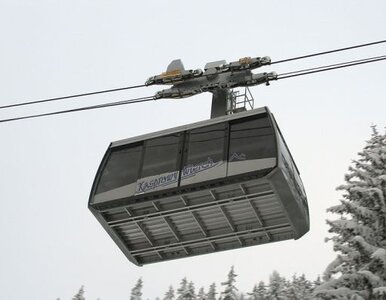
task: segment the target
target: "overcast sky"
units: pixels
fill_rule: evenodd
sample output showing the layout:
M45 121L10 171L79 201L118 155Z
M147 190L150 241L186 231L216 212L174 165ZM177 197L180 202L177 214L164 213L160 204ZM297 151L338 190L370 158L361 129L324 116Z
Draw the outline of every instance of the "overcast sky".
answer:
M304 273L311 279L315 279L335 256L332 245L324 242L328 228L325 224L327 207L337 204L340 194L334 190L340 184L349 165L371 134L370 126L375 123L381 131L386 125L386 61L274 82L269 87L263 86L251 88L257 106L268 106L274 114L299 168L306 190L310 207L311 231L299 240L282 242L138 267L128 261L87 208L88 195L98 166L110 142L121 139L206 119L210 116L210 93L182 100L166 100L17 122L0 124L0 298L10 300L19 299L71 299L81 285L85 285L87 299L128 299L131 289L140 276L144 281L144 298L153 299L164 294L171 283L176 288L184 276L196 283L196 288L225 280L229 267L234 264L239 290L248 292L258 280L267 280L273 269L286 276ZM273 61L294 56L386 39L386 1L202 1L171 1L0 0L0 105L18 102L144 83L149 76L161 73L172 59L181 58L188 69L203 68L207 62L224 59L231 62L245 56L270 56ZM0 110L0 119L35 112L42 112L136 97L153 95L157 87L140 89L15 109ZM286 72L303 68L386 54L386 44L302 61L265 67L264 71Z

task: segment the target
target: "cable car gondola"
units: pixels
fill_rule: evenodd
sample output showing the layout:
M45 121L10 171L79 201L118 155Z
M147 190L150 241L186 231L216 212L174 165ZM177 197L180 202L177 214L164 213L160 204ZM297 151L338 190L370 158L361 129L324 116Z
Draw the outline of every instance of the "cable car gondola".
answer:
M224 116L204 121L114 142L109 146L96 175L89 200L89 208L108 233L130 261L137 265L141 265L179 258L291 239L298 239L309 230L309 218L306 194L296 166L273 116L267 107Z

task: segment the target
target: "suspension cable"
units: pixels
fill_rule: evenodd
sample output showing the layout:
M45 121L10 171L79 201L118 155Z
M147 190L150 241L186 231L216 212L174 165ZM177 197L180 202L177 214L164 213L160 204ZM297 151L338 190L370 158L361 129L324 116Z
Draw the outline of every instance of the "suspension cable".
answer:
M98 91L71 95L52 98L38 100L23 102L12 104L11 104L0 106L0 109L10 108L14 107L23 106L41 103L56 101L73 98L94 95L98 94L107 93L125 90L133 89L143 87L145 87L145 85L134 85L132 86L124 87L120 88L110 89Z
M102 108L122 105L138 103L149 101L156 100L154 96L150 96L148 97L144 97L136 98L125 100L115 102L105 103L97 105L81 107L72 109L57 111L39 114L27 115L24 116L0 120L0 123L10 122L15 121L42 117L62 114L76 112L89 110Z
M370 58L358 60L350 61L342 63L337 64L329 65L307 69L295 71L284 73L278 75L277 80L289 78L306 75L316 73L332 70L337 69L354 66L358 65L386 60L386 55L381 56L373 57Z
M0 123L2 123L21 120L62 114L89 110L122 105L138 103L156 100L155 96L144 97L136 98L114 102L112 102L96 105L77 108L46 113L30 115L0 120ZM336 64L317 67L295 71L288 72L284 73L278 75L277 80L285 79L300 76L343 68L348 67L379 61L386 60L386 55L381 56L373 57L364 59L345 62Z
M272 62L271 61L271 65L280 63L292 61L302 59L318 56L333 53L338 52L355 49L357 48L366 47L379 44L386 43L386 40L381 40L379 41L362 44L352 46L348 47L340 48L332 50L311 54L295 57L284 59Z
M283 73L278 75L277 80L285 79L300 76L321 72L337 69L358 65L385 60L386 60L386 55L373 57L340 63L316 67ZM105 103L103 104L88 106L65 110L23 116L19 117L4 119L0 120L1 123L41 117L88 110L114 106L130 104L156 100L154 96L135 98L121 101ZM0 106L0 109L22 106L55 101L99 94L119 91L144 87L147 86L144 84L142 85L136 85L125 87L78 94L52 98L17 103ZM386 40L381 40L379 41L363 44L342 48L327 51L306 55L285 59L273 62L270 64L275 64L292 61L317 56L364 47L385 43L386 43Z
M36 104L49 102L62 100L67 99L87 96L105 93L115 92L119 91L139 88L147 86L143 84L141 85L136 85L125 87L104 90L92 92L83 93L71 95L38 100L22 102L13 104L9 104L0 106L0 109L12 108L13 107L23 106ZM296 60L327 54L359 48L364 47L375 45L383 43L386 43L386 40L382 40L353 46L342 48L311 54L290 58L280 60L272 62L271 65Z

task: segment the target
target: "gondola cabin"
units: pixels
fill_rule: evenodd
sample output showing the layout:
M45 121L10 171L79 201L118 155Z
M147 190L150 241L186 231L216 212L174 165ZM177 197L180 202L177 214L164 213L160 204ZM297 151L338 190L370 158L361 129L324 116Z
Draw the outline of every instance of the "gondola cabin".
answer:
M309 230L309 220L307 198L296 166L277 125L267 107L225 116L111 143L98 170L89 199L89 208L129 260L137 265L141 265L179 258L291 239L298 239Z

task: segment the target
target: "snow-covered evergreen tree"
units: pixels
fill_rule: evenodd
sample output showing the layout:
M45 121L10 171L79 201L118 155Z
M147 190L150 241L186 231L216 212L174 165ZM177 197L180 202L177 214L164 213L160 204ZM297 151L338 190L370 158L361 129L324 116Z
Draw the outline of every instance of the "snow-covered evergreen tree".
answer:
M237 299L240 300L247 300L244 294L244 293L239 292L237 295Z
M284 290L283 297L284 295L283 299L290 299L291 292L292 288L292 282L288 280L284 277L281 277L283 286L284 286Z
M249 297L249 300L257 300L259 299L257 294L258 290L258 286L255 284L252 290L252 292L248 293L247 293Z
M217 295L216 289L216 285L217 284L213 283L209 286L208 294L207 292L206 299L209 300L216 300L216 293Z
M322 281L320 276L319 274L316 280L312 282L312 289L315 289L319 287L322 283Z
M81 286L81 287L78 292L72 299L73 300L85 300L84 295L84 286Z
M386 171L386 134L379 134L374 126L373 133L363 150L359 154L359 159L355 160L349 168L349 173L345 175L345 183L337 189L344 192L340 205L329 208L329 212L340 215L338 219L333 221L327 221L330 227L329 232L336 234L328 240L333 240L334 250L339 253L336 258L327 268L324 275L324 283L315 289L314 296L324 299L386 299Z
M264 282L262 281L260 281L257 287L256 295L258 300L266 300L267 298L267 290Z
M222 294L222 300L236 300L237 298L237 288L235 287L236 277L237 276L234 271L234 266L232 266L231 269L228 274L228 279L227 281L222 283L225 287L224 291Z
M187 289L188 283L187 279L186 277L181 280L180 286L177 290L177 300L183 300L184 294Z
M174 290L172 286L169 286L169 288L167 292L166 292L164 297L163 300L173 300L175 296L174 294Z
M298 277L294 274L292 278L292 282L290 282L288 286L289 286L287 293L287 299L290 300L295 300L300 299L307 300L312 299L312 296L311 296L313 288L312 287L312 283L308 280L306 278L304 274L303 274L299 277Z
M255 284L251 293L248 293L249 297L249 300L266 300L267 298L267 291L265 285L263 281L260 281L258 285Z
M206 300L206 295L203 287L202 286L199 290L198 294L197 295L197 300Z
M302 298L306 300L308 299L312 299L312 296L313 286L312 282L307 279L303 273L298 279L297 284L299 288L300 293L300 297L304 297Z
M195 289L194 284L191 280L188 284L188 286L187 291L184 296L184 300L189 300L196 299Z
M299 288L297 283L298 279L296 275L296 274L292 276L292 282L289 282L288 280L288 284L286 288L286 299L291 300L303 299L298 297L298 288Z
M131 293L130 300L141 300L142 294L142 292L143 282L141 278L139 278L136 284L132 290L131 289Z
M184 278L183 278L181 282L180 287L177 291L177 296L178 294L177 300L191 300L196 299L194 284L192 281L188 283L186 277Z
M267 297L268 300L282 300L286 299L286 297L287 291L286 293L285 279L281 277L277 271L273 271L269 279L269 281Z

